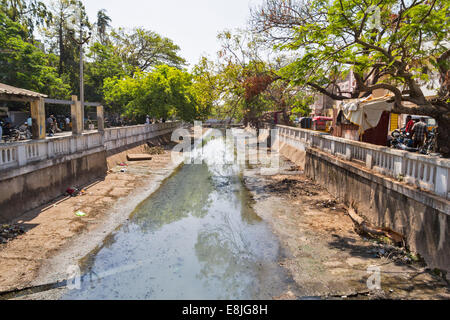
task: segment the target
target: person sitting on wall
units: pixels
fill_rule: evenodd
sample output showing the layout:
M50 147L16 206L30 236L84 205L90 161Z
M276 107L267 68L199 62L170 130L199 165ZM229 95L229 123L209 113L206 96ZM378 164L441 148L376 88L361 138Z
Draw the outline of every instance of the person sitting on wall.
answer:
M62 132L62 130L58 127L58 123L56 117L52 116L53 118L53 130L56 132Z

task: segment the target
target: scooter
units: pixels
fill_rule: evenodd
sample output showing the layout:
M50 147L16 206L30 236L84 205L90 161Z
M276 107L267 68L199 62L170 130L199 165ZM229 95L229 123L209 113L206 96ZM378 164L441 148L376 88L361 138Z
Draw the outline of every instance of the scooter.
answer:
M427 155L434 155L436 152L436 147L437 143L436 136L436 129L433 129L432 132L430 132L427 140L424 146L420 148L419 152L422 154Z
M401 131L397 130L395 130L392 134L391 148L411 152L419 152L419 149L413 147L414 143L412 139L411 140L411 135L408 133L403 129Z
M8 143L26 140L28 140L32 138L32 134L29 130L27 127L27 129L15 128L10 128L6 130L4 128L3 132L7 132L7 134L3 136L3 140Z

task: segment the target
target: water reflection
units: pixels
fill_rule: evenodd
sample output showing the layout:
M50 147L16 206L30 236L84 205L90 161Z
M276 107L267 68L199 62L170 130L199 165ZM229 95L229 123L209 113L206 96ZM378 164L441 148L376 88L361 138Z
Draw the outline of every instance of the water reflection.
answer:
M68 292L64 299L269 299L280 294L285 285L281 271L277 264L279 249L277 241L267 226L251 209L251 199L241 180L239 168L232 165L219 165L211 158L224 155L217 151L224 147L224 140L212 140L205 148L203 155L206 159L204 165L185 165L152 196L138 207L127 224L111 236L105 245L89 257L81 289Z
M203 165L189 165L185 166L174 176L165 183L163 187L156 192L149 200L142 203L135 211L132 217L133 222L141 227L143 232L155 231L166 225L191 216L202 218L207 214L212 202L210 195L214 187L212 179L209 174L207 166Z

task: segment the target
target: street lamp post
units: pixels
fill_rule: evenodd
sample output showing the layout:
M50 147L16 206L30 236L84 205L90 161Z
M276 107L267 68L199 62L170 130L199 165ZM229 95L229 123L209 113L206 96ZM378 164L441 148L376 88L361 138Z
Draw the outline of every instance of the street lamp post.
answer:
M79 65L80 73L80 100L82 111L82 117L83 129L84 127L84 118L85 120L84 111L84 64L83 45L89 41L91 37L92 33L89 31L88 35L85 39L83 36L83 30L84 24L82 21L80 24L80 36L79 40L75 39L74 35L74 31L72 29L69 33L73 41L78 45L79 45L80 55L80 67Z

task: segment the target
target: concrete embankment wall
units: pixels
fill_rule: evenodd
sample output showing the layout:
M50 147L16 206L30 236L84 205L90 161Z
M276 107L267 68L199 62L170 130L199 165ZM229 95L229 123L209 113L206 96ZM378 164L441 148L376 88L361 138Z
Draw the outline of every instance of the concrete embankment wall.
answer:
M342 200L349 205L353 205L359 214L376 226L388 228L404 236L410 250L419 253L431 268L438 268L450 272L450 218L447 201L436 196L424 192L417 189L377 175L335 158L314 150L309 150L306 155L305 164L305 173L320 184L326 187L329 192Z
M450 272L450 217L448 200L381 175L350 162L324 153L316 149L303 146L299 144L295 147L285 143L280 143L280 153L304 169L306 175L325 187L333 195L342 200L348 205L354 206L359 215L363 216L367 221L379 227L388 228L404 236L407 245L411 251L418 253L424 258L430 268L436 268Z
M170 143L171 134L167 132L154 133L152 137L138 142L134 142L109 151L103 146L96 147L86 151L28 164L22 167L14 168L0 172L0 223L7 223L19 217L26 212L44 205L50 201L63 195L69 187L75 186L79 187L84 186L105 177L109 169L126 160L127 153L144 153L144 147L149 143L150 147Z
M36 208L64 194L68 187L75 186L84 185L94 180L105 176L107 172L106 159L106 151L99 152L72 159L61 159L55 162L50 166L8 179L0 181L0 223L4 223L19 217L23 213L31 209Z
M107 166L109 170L119 164L127 161L127 155L131 153L132 154L145 154L147 147L161 146L165 146L171 143L171 133L162 135L143 142L133 144L126 147L119 148L112 151L108 151L106 155L107 157Z

